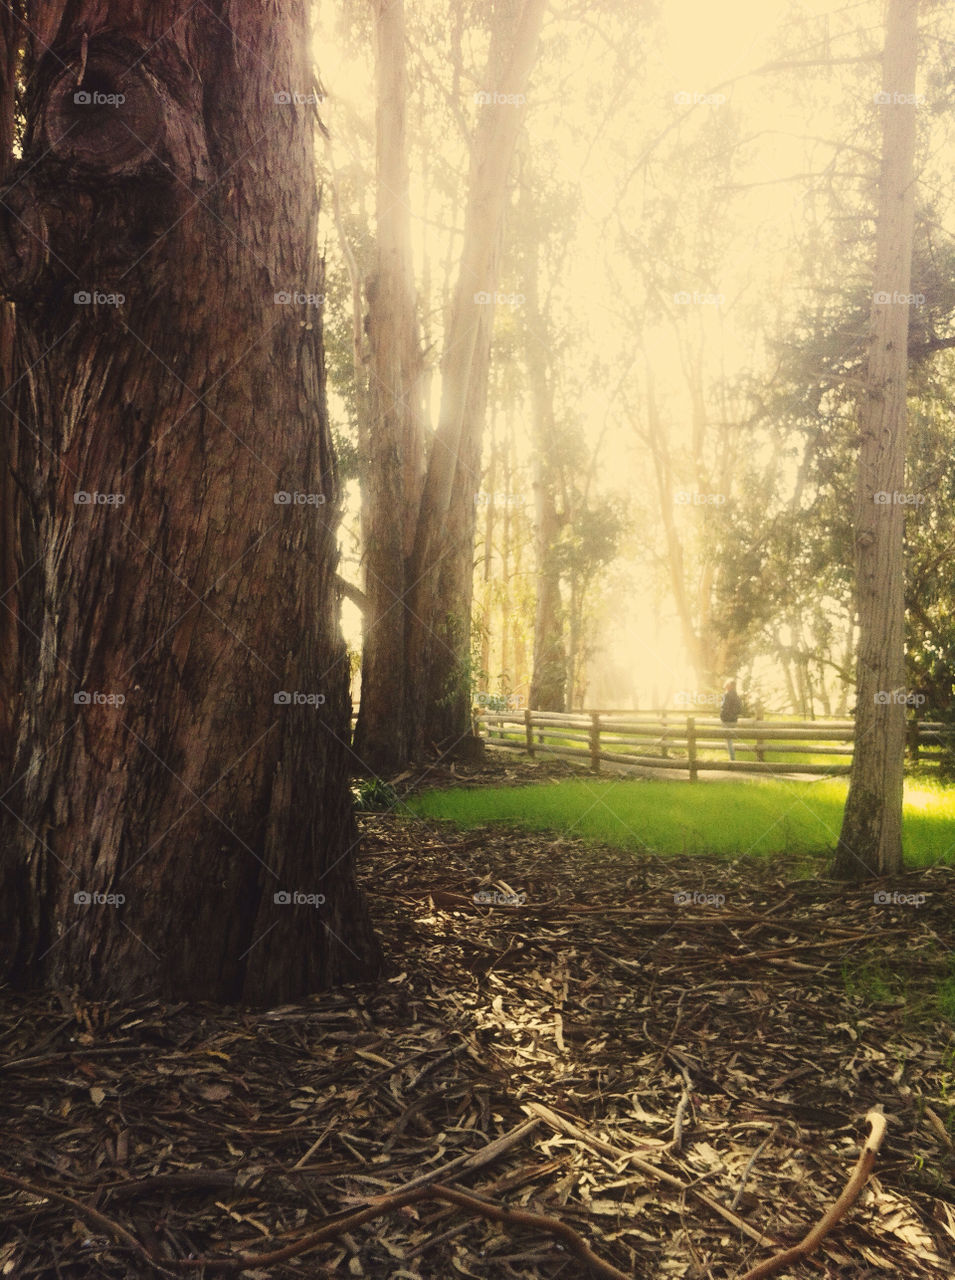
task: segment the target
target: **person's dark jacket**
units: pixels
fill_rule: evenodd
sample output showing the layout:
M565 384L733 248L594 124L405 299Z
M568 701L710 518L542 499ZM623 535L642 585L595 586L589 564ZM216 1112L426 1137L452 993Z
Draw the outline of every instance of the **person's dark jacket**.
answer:
M729 690L724 693L721 703L720 712L720 718L722 722L727 724L736 723L743 710L743 702L736 690Z

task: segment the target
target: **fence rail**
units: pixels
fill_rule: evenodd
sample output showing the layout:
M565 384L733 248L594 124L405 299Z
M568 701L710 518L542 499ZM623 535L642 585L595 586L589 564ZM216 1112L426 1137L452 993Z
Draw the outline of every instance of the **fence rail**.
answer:
M474 731L492 746L526 753L533 757L539 754L588 760L594 773L604 765L687 771L692 782L701 771L832 776L849 773L854 745L854 721L847 719L805 721L780 719L743 718L733 727L726 726L718 719L664 711L638 712L593 711L566 713L520 710L497 712L474 708ZM955 725L911 719L907 725L907 746L910 760L939 760L955 736ZM746 759L726 759L729 740L737 754ZM803 758L830 755L831 762ZM772 759L781 755L795 759Z

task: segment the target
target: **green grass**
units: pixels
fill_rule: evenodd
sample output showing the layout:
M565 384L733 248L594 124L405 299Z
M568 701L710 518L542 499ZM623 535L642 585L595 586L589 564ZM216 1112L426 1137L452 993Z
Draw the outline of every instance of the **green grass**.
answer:
M664 854L768 855L781 852L820 856L831 850L837 841L847 789L846 779L827 779L806 784L770 779L704 782L582 779L514 788L451 789L424 793L408 803L411 811L421 816L450 820L466 828L500 821L536 830L549 830L626 849L651 849ZM955 862L955 790L925 781L906 782L903 838L906 860L911 867Z

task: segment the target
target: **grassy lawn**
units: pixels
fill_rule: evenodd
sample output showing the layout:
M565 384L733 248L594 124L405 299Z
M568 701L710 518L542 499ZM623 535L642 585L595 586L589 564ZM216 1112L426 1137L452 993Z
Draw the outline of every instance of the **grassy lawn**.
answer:
M685 782L583 779L513 788L453 789L429 792L409 800L408 809L421 816L449 820L466 827L500 821L633 849L649 848L661 853L768 854L784 852L821 855L835 847L848 786L844 778L797 784L773 779L691 784ZM912 867L955 862L955 789L910 779L905 788L904 843L906 862Z

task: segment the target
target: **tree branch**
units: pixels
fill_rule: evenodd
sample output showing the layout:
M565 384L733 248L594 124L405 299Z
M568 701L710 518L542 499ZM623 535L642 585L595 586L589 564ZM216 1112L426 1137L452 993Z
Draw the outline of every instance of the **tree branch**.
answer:
M882 1111L874 1107L867 1113L866 1120L871 1127L869 1136L864 1146L857 1163L841 1195L825 1215L799 1244L766 1260L744 1274L741 1280L762 1280L812 1252L822 1240L842 1218L858 1197L869 1177L885 1133L886 1121Z

